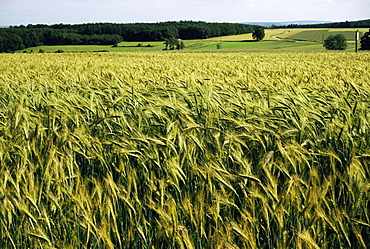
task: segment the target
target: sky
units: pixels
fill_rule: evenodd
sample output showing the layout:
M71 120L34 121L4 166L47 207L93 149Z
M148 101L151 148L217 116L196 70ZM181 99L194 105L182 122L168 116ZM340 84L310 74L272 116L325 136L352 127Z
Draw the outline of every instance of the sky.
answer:
M154 22L187 20L213 22L273 22L307 20L330 21L348 21L370 19L370 0L99 0L0 0L0 25L14 25L67 23L71 24L82 23L108 22L119 23Z

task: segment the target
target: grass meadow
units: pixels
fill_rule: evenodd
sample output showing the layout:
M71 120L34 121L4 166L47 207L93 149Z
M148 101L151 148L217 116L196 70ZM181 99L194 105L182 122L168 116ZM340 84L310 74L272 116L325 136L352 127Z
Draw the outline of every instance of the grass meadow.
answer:
M370 191L370 86L369 53L232 53L212 53L128 52L130 53L0 54L0 237L0 248L278 248L366 248L370 243L370 216L369 211Z

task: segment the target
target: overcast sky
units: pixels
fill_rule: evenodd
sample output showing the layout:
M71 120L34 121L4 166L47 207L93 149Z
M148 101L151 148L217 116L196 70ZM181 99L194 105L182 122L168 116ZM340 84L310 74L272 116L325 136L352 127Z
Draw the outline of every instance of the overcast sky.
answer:
M214 22L256 22L311 20L330 21L347 21L366 19L370 19L370 0L0 0L0 25L38 24L69 23L108 22L121 23L169 21L188 20Z

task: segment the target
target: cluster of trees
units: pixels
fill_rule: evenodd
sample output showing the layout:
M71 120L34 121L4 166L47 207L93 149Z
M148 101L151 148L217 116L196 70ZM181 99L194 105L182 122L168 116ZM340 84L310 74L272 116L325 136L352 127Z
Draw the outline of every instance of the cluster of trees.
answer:
M0 28L0 52L9 52L30 47L42 45L78 45L91 44L102 45L115 44L124 41L164 41L172 38L187 39L203 39L212 37L250 33L254 31L254 26L245 24L229 23L212 23L188 21L181 21L179 22L145 23L119 24L111 23L99 23L77 24L73 25L69 24L65 24L43 25L45 24L12 26L8 28Z
M174 38L168 38L170 39L165 39L165 43L164 41L165 46L164 50L180 50L184 49L185 45L184 42L178 39Z
M54 30L49 28L45 29L34 30L25 28L10 28L6 29L0 29L0 52L12 52L16 50L43 45L88 45L92 44L97 45L109 45L118 43L123 41L122 37L118 35L114 34L98 34L90 35L67 32L59 30Z
M24 43L22 38L14 33L10 32L5 32L2 30L0 30L0 52L10 52L21 49L24 49L25 47Z

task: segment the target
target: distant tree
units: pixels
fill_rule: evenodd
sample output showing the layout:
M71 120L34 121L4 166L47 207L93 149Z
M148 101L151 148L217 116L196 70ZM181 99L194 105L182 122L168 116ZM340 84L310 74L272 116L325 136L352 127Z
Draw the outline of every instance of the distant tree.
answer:
M178 50L183 50L185 46L184 42L181 40L180 39L177 43L176 48Z
M169 39L165 39L164 43L165 45L165 46L164 50L168 50L170 42Z
M178 40L176 38L172 37L169 39L169 48L170 50L174 50L178 43Z
M361 50L370 50L370 28L368 33L367 31L361 38L361 42L360 40L361 46Z
M263 27L259 26L260 27L257 27L254 31L252 35L253 39L256 39L258 41L264 40L263 39L265 36L265 32Z
M324 41L323 46L328 50L345 50L348 46L346 39L343 34L339 34L335 35L331 35L327 37Z

